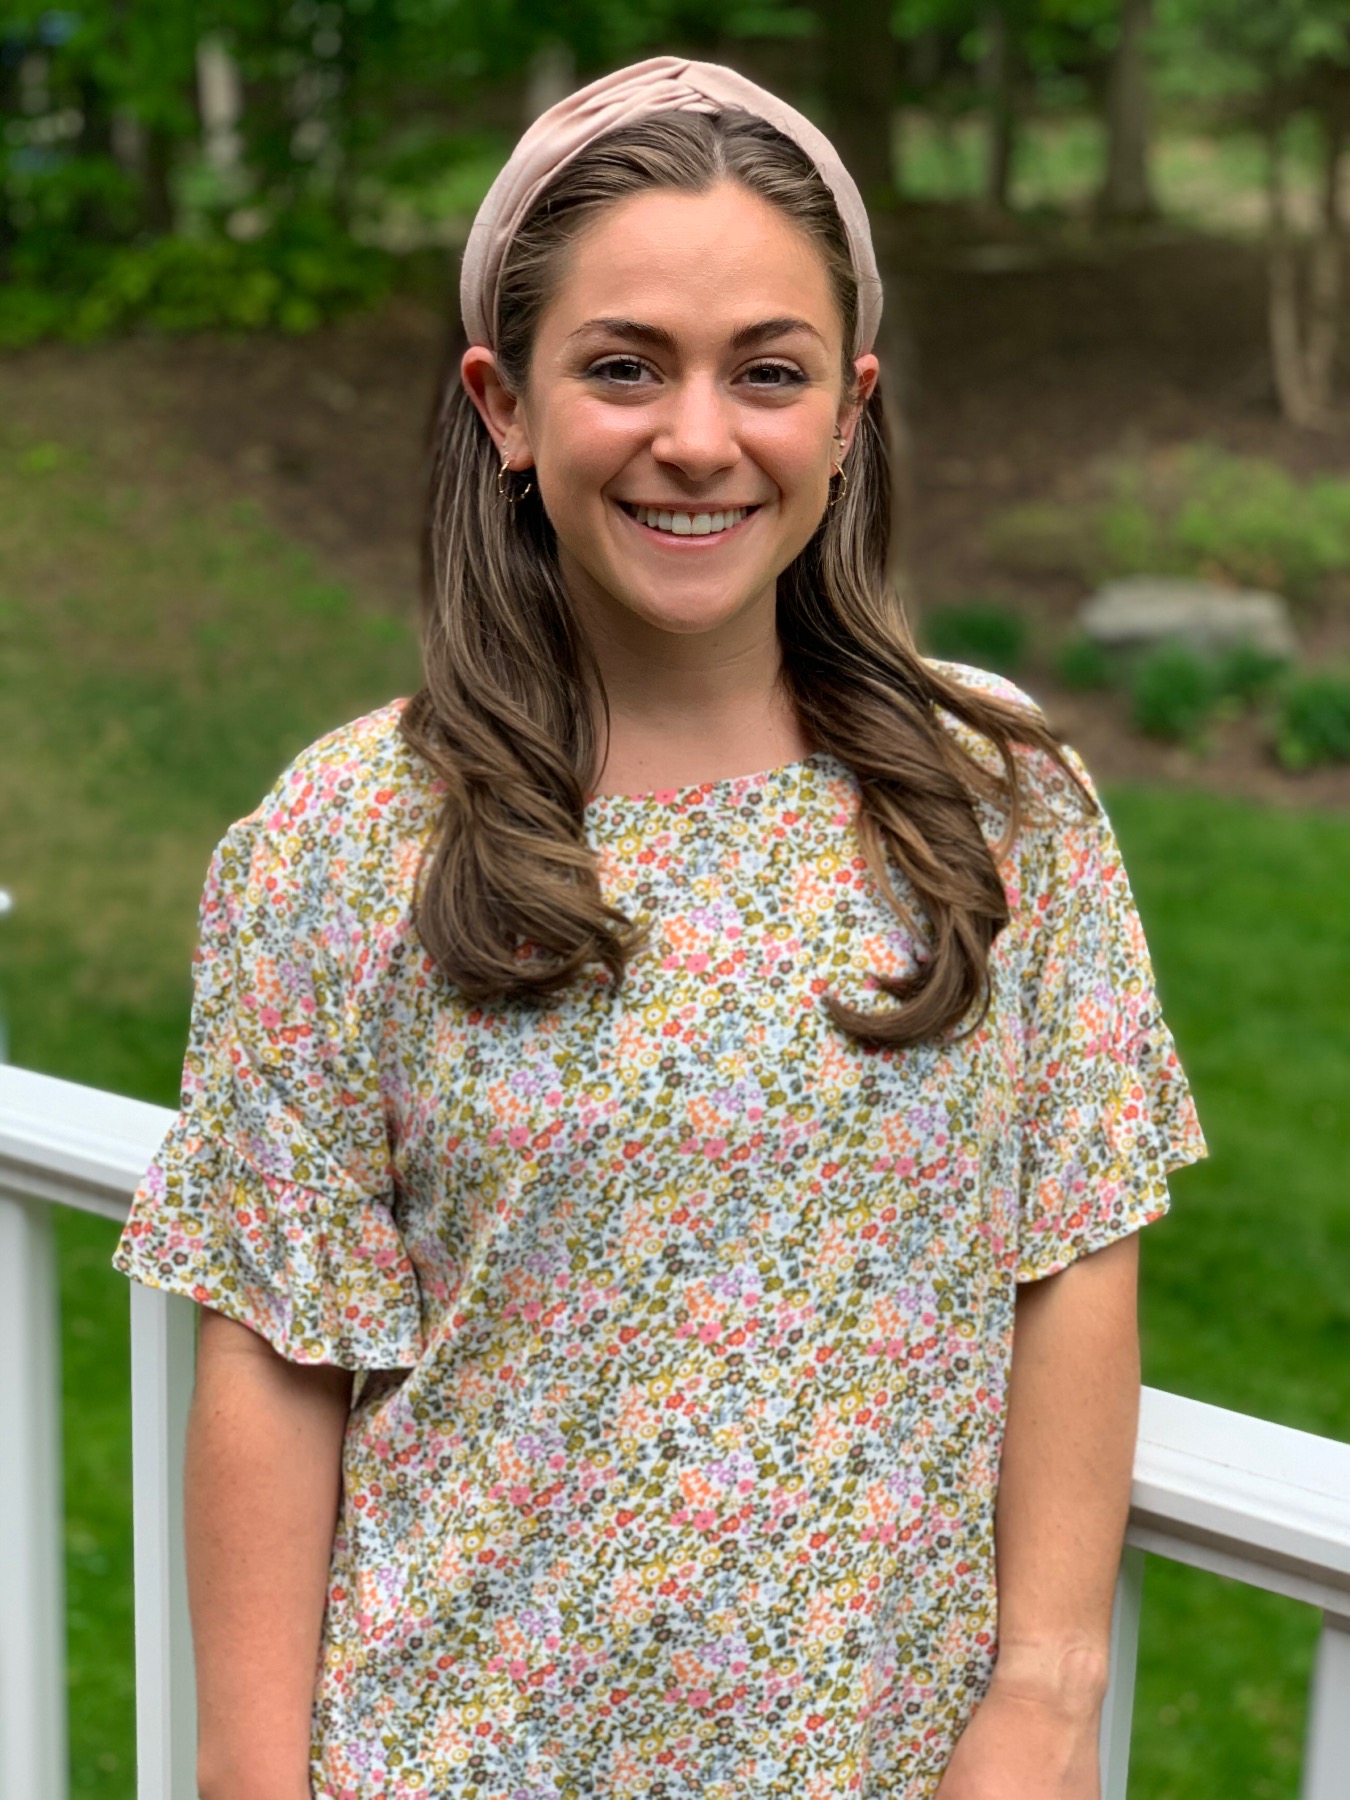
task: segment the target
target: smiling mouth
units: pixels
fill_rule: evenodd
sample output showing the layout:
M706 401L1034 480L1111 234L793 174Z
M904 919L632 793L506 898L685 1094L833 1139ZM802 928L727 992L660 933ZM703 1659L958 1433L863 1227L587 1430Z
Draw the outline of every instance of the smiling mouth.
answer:
M687 511L657 508L617 501L621 510L638 523L651 530L676 537L706 537L727 533L758 510L758 506L746 506L713 510Z

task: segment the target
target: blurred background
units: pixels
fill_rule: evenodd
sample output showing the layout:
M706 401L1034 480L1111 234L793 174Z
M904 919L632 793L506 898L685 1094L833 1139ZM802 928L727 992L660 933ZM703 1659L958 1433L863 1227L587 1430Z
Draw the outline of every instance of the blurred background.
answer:
M1350 1110L1345 1103L1350 1027L1350 289L1343 229L1350 198L1350 0L872 0L812 6L704 0L83 0L59 9L0 0L0 888L0 974L14 1062L172 1105L185 1041L196 904L211 847L304 742L416 685L417 538L424 425L454 321L456 257L476 205L525 122L578 83L643 55L669 50L730 63L790 98L834 134L871 204L887 286L884 380L904 422L905 588L915 626L932 652L1004 671L1028 686L1106 785L1213 1160L1178 1177L1172 1219L1145 1234L1146 1380L1330 1436L1350 1437ZM1149 1565L1130 1791L1153 1800L1294 1800L1314 1617L1297 1605L1169 1564ZM73 1795L123 1800L133 1794L126 1292L103 1220L61 1213Z

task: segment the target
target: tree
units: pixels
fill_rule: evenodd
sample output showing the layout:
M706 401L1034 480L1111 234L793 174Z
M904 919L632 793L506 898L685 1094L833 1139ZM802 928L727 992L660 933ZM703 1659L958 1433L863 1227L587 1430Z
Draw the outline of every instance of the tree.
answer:
M1174 91L1208 104L1218 117L1261 131L1267 150L1268 327L1275 387L1284 416L1297 425L1314 429L1331 419L1337 350L1345 327L1345 231L1340 198L1350 122L1350 28L1344 0L1159 0L1159 26ZM1322 160L1317 215L1310 233L1301 241L1289 205L1288 160L1292 129L1299 123L1316 131Z
M822 84L830 131L851 174L868 203L890 200L894 185L891 158L891 124L898 82L898 57L891 27L891 0L857 0L847 7L834 0L818 0L816 10L822 47Z
M1107 90L1107 167L1098 209L1105 218L1136 221L1151 216L1156 210L1151 187L1149 161L1149 82L1146 49L1152 18L1152 0L1121 0L1118 41L1111 62Z

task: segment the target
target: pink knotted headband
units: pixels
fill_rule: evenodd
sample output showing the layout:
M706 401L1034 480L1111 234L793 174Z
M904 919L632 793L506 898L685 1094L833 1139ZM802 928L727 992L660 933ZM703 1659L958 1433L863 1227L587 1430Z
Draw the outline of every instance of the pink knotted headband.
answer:
M866 212L859 190L828 139L798 111L738 73L721 65L661 56L621 69L582 88L543 113L527 129L478 210L465 248L460 279L461 314L469 342L491 348L495 342L500 273L511 239L552 177L595 138L643 117L671 111L712 112L735 108L761 117L793 141L811 158L833 196L847 235L859 292L855 355L874 347L882 309L882 289Z

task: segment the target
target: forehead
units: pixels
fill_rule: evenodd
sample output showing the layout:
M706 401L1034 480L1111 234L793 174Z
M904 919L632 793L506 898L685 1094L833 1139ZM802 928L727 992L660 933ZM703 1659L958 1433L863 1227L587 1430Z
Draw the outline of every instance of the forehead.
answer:
M831 349L842 345L842 323L823 257L806 232L776 207L730 182L702 194L656 191L630 197L605 210L572 244L542 324L547 334L568 333L589 318L622 317L658 325L682 335L727 335L762 318L799 317L814 325Z

